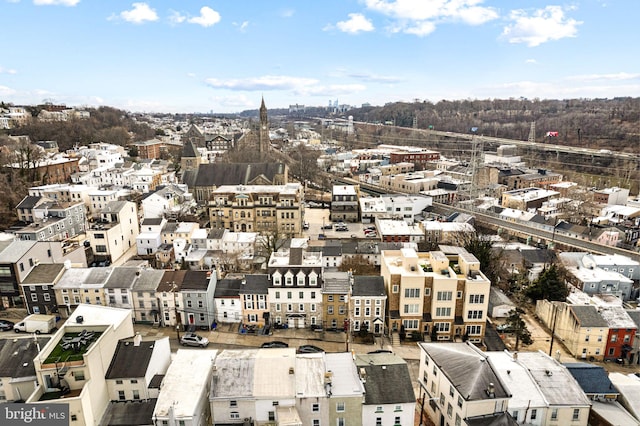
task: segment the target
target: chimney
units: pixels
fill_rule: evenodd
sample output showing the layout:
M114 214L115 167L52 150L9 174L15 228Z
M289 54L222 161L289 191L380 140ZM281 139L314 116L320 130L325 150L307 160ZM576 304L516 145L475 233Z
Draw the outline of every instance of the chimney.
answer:
M494 383L489 383L488 387L486 391L488 396L491 398L495 398L495 388Z
M140 344L142 340L142 336L138 333L137 332L133 339L134 341L134 346L140 346Z

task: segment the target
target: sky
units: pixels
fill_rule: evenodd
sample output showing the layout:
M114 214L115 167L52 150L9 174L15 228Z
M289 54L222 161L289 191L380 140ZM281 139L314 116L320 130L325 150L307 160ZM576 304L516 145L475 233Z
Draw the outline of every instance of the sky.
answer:
M0 0L0 27L4 36L0 56L0 101L24 106L49 102L71 106L111 106L133 112L210 112L229 113L258 108L263 95L268 108L285 108L290 105L325 106L332 102L356 106L402 101L514 98L542 99L640 97L640 32L637 28L640 5L636 0L187 0Z

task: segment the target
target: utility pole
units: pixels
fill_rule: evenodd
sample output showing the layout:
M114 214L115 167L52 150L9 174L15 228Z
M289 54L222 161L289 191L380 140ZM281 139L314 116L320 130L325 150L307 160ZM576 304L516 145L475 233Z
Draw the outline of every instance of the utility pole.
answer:
M552 354L552 351L554 342L556 325L557 317L557 309L556 305L552 302L551 303L553 307L553 318L551 334L551 339L549 351L549 355L551 358Z

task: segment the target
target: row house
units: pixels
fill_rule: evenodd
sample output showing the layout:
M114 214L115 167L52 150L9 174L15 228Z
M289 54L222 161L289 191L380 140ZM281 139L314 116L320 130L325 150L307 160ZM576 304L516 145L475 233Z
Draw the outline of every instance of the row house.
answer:
M470 420L477 417L486 418L488 423L514 424L508 412L508 404L512 395L497 373L493 364L487 361L487 356L471 343L440 343L419 343L420 353L420 362L418 379L420 387L421 412L420 414L421 422L430 421L436 424L473 424ZM468 374L471 370L478 374Z
M311 354L296 355L293 348L277 349L260 349L226 350L216 353L210 381L209 408L213 425L233 424L242 422L259 425L348 425L353 426L382 424L413 425L415 398L406 362L393 354L381 354L359 355L354 359L349 353Z
M85 233L86 225L85 205L82 201L70 202L61 202L41 197L37 200L32 200L38 197L27 196L17 207L20 216L29 224L15 232L16 236L23 240L48 241L63 241Z
M462 249L449 257L440 251L418 252L411 248L404 248L398 251L383 251L382 256L381 275L384 279L388 299L387 314L387 326L393 331L418 332L431 335L434 340L451 340L467 337L474 342L481 342L484 336L488 307L490 282L480 270L480 263L476 257Z
M322 327L326 329L344 330L345 331L349 329L349 311L348 307L351 283L352 278L348 272L329 272L327 271L323 273L323 285L321 291L322 295L323 313Z
M379 276L353 276L353 282L351 290L350 301L352 308L350 315L352 322L352 331L358 331L363 328L376 335L380 335L385 334L386 303L387 299L383 277Z
M52 287L55 295L55 301L57 305L57 311L61 317L68 318L81 305L90 305L107 306L104 287L112 272L112 268L101 267L91 268L73 268L65 269L62 275L56 283L52 283Z
M110 402L107 384L106 375L119 341L134 336L132 314L130 310L80 304L70 317L41 349L37 357L33 358L36 385L30 394L23 396L24 401L29 404L65 404L68 408L70 423L81 425L99 424ZM63 349L66 342L80 335L82 333L84 345L80 346L72 360L67 359L61 360L60 353L70 353L69 349Z
M65 269L65 264L54 263L56 264L39 264L30 272L20 285L24 299L25 306L29 314L51 314L59 312L55 294L54 287L62 276Z
M175 327L186 323L183 316L184 311L183 306L181 288L187 271L183 270L166 270L163 275L159 284L156 290L161 319L160 324L165 327Z
M144 340L138 333L134 338L123 339L119 341L106 373L105 378L109 399L109 403L99 423L106 425L118 423L119 419L125 418L137 424L152 424L151 416L157 400L161 381L169 367L171 360L171 354L168 337L151 340Z
M106 207L101 210L99 218L90 224L87 234L91 247L95 256L101 259L108 259L114 261L118 259L127 251L136 244L136 238L139 233L137 210L135 203L128 201L111 201Z
M273 252L268 262L268 273L270 277L270 285L268 291L268 295L270 315L270 324L286 324L291 328L303 328L320 324L323 315L322 296L321 292L323 287L322 266L322 258L317 253L306 252L301 248L292 248L287 251Z
M33 360L39 354L40 348L45 346L50 339L48 337L5 339L0 339L0 400L3 403L17 403L24 401L24 397L30 395L34 388L34 383L36 375Z
M536 314L545 325L554 330L554 335L561 340L569 352L576 358L592 361L603 361L606 353L607 338L609 333L608 324L598 312L598 307L591 305L573 305L563 302L552 302L545 300L539 300L536 304Z
M432 205L432 201L431 197L420 195L403 196L401 195L389 195L376 198L360 198L360 210L363 223L371 223L375 222L376 217L394 219L402 219L408 223L413 224L419 216L423 215L424 210Z
M209 203L210 220L212 227L226 229L237 232L276 232L280 235L290 237L300 235L302 228L303 188L298 182L284 185L223 185L212 191Z
M2 240L0 244L0 303L5 307L23 306L22 294L20 285L38 264L63 263L67 262L74 266L87 266L84 248L75 246L64 249L62 242L23 241L19 240ZM41 287L36 285L36 290Z
M189 205L182 204L191 199L191 195L188 191L187 185L179 184L170 184L159 187L154 192L149 192L143 196L141 203L142 214L144 218L160 218L168 215L180 213L180 211L188 209Z
M241 323L243 319L243 304L240 295L240 288L247 283L242 277L230 277L228 276L218 281L214 293L215 314L214 321L222 323Z
M116 201L120 199L119 195L119 191L112 189L95 189L90 191L88 195L90 200L88 205L90 214L92 218L97 218L100 214L103 209L110 203Z
M161 322L161 317L158 297L157 296L157 289L164 275L164 271L146 268L139 271L131 289L134 315L134 321L138 323L147 324L158 326Z
M360 191L359 186L349 185L334 185L332 189L332 193L330 213L330 220L336 222L351 222L356 223L360 221L359 204Z
M193 271L189 270L185 274L180 288L182 305L182 311L179 313L183 316L185 326L206 329L210 329L215 321L215 312L214 295L217 282L217 275L216 271Z
M612 294L624 301L628 301L632 299L634 283L633 279L627 276L635 277L637 273L638 268L634 262L630 260L618 266L611 259L607 261L606 258L596 257L588 253L578 252L564 252L559 254L559 259L568 272L568 280L571 284L589 295L602 294ZM601 267L597 264L602 260Z
M240 286L239 294L242 306L242 322L250 325L254 325L261 328L268 324L269 312L268 294L269 282L269 276L266 274L251 274L244 277L244 284Z
M28 191L28 196L39 196L62 202L73 203L81 202L85 204L85 206L89 206L91 201L89 194L98 188L80 184L71 184L65 183L63 184L42 185L40 186L30 187ZM20 211L18 213L20 216Z
M162 230L168 221L164 217L154 218L146 218L145 216L140 225L140 232L136 238L137 254L143 256L154 255L162 243Z

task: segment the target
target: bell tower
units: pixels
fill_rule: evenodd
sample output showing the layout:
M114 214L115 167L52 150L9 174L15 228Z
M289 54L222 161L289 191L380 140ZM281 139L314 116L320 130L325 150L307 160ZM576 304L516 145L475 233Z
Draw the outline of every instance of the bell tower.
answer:
M264 100L263 96L259 112L260 120L259 139L258 148L260 153L266 153L270 145L269 134L267 111Z

